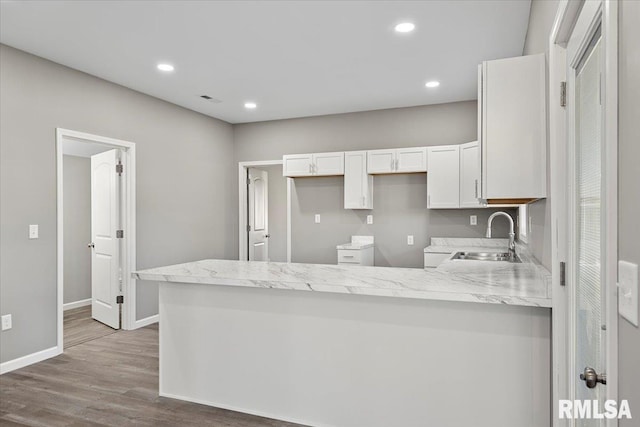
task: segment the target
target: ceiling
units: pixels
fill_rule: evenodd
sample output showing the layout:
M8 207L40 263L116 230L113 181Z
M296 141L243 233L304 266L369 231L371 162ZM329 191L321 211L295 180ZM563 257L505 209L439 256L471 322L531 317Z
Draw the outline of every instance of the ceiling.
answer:
M433 104L476 99L477 64L484 60L522 55L530 8L530 0L418 1L4 1L0 5L0 42L193 110L234 123ZM416 24L415 31L404 34L396 33L393 26L406 20ZM167 73L155 69L159 62L174 64L175 72ZM424 88L428 80L439 80L442 85L433 89ZM244 102L257 102L255 110L244 109ZM222 101L216 103L199 98L205 94Z

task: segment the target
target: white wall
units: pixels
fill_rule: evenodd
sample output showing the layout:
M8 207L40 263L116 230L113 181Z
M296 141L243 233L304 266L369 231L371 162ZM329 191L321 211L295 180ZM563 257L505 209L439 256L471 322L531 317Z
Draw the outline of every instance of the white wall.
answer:
M60 127L135 142L137 146L137 268L146 268L206 258L237 258L237 168L233 162L233 129L231 125L0 44L0 233L0 313L13 315L13 328L0 334L0 363L56 346L56 183L55 128ZM157 285L139 281L137 293L137 319L157 314ZM40 224L40 239L27 239L28 224Z
M619 259L640 264L640 229L637 224L640 207L640 174L638 170L638 163L640 156L640 2L633 0L619 1L619 162L618 241ZM634 326L623 318L619 318L619 399L629 399L634 420L622 420L619 427L628 427L637 426L640 413L640 329Z

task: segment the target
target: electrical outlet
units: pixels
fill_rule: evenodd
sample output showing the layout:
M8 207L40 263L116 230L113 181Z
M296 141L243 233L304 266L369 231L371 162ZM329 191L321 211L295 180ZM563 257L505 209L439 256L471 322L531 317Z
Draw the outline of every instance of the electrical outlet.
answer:
M29 239L38 239L39 235L39 228L37 224L31 224L33 225L29 225Z
M373 215L367 215L367 219L366 220L368 225L372 225L373 223Z
M414 245L414 236L412 235L408 235L407 238L407 245Z
M477 215L470 215L470 225L477 225Z
M321 218L320 214L315 214L315 223L318 224L321 222Z
M618 310L620 315L636 326L638 326L638 265L636 264L625 261L619 261L618 268L618 287Z
M1 317L2 331L8 330L12 328L12 315L10 314L6 314L8 315L4 315Z

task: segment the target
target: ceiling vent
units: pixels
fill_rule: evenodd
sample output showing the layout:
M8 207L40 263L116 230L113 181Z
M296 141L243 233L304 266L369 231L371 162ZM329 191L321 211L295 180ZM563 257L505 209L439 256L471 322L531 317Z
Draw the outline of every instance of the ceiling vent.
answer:
M209 101L209 102L217 104L223 102L220 100L207 95L201 95L200 97L205 100Z

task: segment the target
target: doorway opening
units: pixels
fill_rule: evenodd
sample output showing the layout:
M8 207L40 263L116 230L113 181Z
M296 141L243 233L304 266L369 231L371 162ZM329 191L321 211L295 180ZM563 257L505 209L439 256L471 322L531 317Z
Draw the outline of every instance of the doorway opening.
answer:
M290 247L290 210L291 178L284 177L282 171L282 160L269 161L239 162L239 260L283 262L290 262L291 258Z
M135 282L130 273L135 270L135 143L57 128L57 205L58 337L57 344L59 350L113 333L119 329L135 329Z

